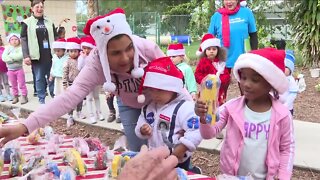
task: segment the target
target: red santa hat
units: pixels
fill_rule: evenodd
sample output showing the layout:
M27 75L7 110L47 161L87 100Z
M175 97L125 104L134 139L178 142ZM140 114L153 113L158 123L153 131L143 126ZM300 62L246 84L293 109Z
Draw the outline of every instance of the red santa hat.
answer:
M288 90L288 81L284 73L285 69L284 59L285 59L285 50L278 50L274 48L263 48L265 49L254 50L244 54L240 55L236 62L234 66L233 72L236 79L240 82L240 77L239 70L243 68L250 68L258 73L276 90L281 94Z
M106 47L110 39L118 35L123 34L128 35L132 40L132 32L130 27L126 19L125 12L122 8L118 8L102 16L98 16L92 19L88 20L83 31L87 35L91 34L95 41L99 54L100 60L106 81L103 86L104 90L108 92L112 92L115 91L116 87L111 81L111 77L109 64ZM131 72L131 74L134 78L138 78L142 77L144 73L143 68L139 68L139 58L137 49L133 41L134 50L135 48L134 59L134 68Z
M66 41L66 49L69 50L73 49L77 49L81 50L81 46L80 43L81 45L81 40L77 37L71 37L73 38L68 38Z
M168 47L167 52L167 56L176 56L185 55L185 51L184 47L182 43L178 43L174 44L169 44Z
M169 91L179 93L181 93L183 89L183 75L181 71L175 66L170 58L171 57L162 57L151 61L145 69L145 73L142 79L139 90L139 95L137 99L139 103L144 103L145 99L145 97L142 93L143 89L143 87L147 87L152 88Z
M201 42L200 46L197 52L196 53L197 56L201 56L203 55L205 50L210 47L212 46L221 47L221 44L220 39L217 38L213 35L209 33L208 33L204 35Z
M92 49L96 47L96 45L95 41L92 36L88 35L89 36L85 36L81 38L81 48L83 48L83 46L87 47L92 48Z
M62 38L60 39L59 39L53 42L52 44L52 48L55 49L66 49L66 39Z

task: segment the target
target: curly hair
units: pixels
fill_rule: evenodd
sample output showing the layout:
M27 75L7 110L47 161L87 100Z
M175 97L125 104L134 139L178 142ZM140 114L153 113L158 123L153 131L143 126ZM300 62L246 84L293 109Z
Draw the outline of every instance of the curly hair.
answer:
M31 7L33 7L38 4L41 3L43 3L44 5L45 0L30 0L31 4Z

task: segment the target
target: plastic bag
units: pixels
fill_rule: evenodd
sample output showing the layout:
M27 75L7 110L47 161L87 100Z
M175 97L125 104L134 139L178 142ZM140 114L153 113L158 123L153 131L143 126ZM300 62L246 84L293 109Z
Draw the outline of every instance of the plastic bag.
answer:
M124 135L120 137L116 140L116 141L114 145L113 151L121 152L126 151L128 151L127 146L127 139L125 135Z
M305 91L306 87L305 78L304 80L304 75L302 74L300 74L296 77L298 78L297 82L298 86L298 92L300 93L304 91Z
M4 150L0 149L0 177L1 175L3 170L4 164L3 151Z
M82 138L74 138L72 142L73 146L82 156L87 155L88 155L89 151L89 147L87 142Z
M3 155L4 163L10 163L11 161L11 155L15 150L16 149L20 149L20 144L18 140L13 140L11 141L10 141L5 145L3 149L4 149Z
M34 151L30 156L27 162L23 167L22 170L24 175L28 174L31 170L36 169L40 167L45 165L48 158L48 154L39 147L38 148L34 150Z
M87 171L87 167L80 154L76 149L72 148L73 149L69 149L65 154L63 158L63 162L71 167L72 167L73 170L75 170L76 174L82 176L84 176Z
M110 150L105 150L103 149L99 151L98 152L95 157L94 164L95 169L98 170L102 170L107 169L108 165L109 164L110 164L114 157L113 151L112 153Z
M14 108L10 111L13 113L17 120L19 120L20 116L20 113L21 109L19 108Z
M9 171L9 175L10 177L21 176L23 174L22 171L22 167L24 163L24 159L21 152L17 149L13 149L13 152L11 153L10 160Z
M219 180L254 180L254 179L251 175L243 176L234 176L225 174L221 174L217 176L216 179Z
M87 142L89 149L89 151L98 151L102 149L106 149L105 148L101 142L98 138L88 138L84 140Z
M54 134L53 128L50 126L45 126L44 131L44 135L46 140L50 140L51 136L55 135Z
M76 172L70 167L68 167L66 168L61 171L60 180L75 180L76 178Z
M39 132L38 134L38 130L36 130L34 131L27 136L27 140L30 144L35 145L39 143L40 139L41 138Z

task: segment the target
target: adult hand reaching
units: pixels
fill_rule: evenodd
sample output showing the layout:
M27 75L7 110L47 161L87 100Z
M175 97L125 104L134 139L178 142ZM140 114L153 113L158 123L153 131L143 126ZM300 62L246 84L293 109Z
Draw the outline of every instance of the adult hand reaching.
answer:
M0 140L1 138L0 144L1 149L7 142L15 139L19 137L28 132L27 128L22 124L20 122L19 124L11 125L2 125L0 128Z
M176 156L171 155L167 147L161 147L148 151L147 146L143 145L141 149L140 153L129 161L126 164L119 177L118 180L125 180L129 179L142 180L171 180L177 178L177 174L175 168L178 163Z

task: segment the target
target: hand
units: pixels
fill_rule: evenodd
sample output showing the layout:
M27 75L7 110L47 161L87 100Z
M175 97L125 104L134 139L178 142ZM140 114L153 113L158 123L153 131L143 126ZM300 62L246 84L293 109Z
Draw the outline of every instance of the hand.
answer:
M200 122L204 124L206 124L206 116L208 109L208 107L205 102L198 99L196 102L195 106L195 110L196 116L197 114L200 118Z
M0 128L0 139L3 139L0 142L0 147L2 148L7 142L17 138L28 132L27 128L22 124L20 122L19 124L11 125L2 125Z
M31 60L28 56L27 58L24 58L23 60L25 64L29 66L30 64L31 66Z
M194 102L195 101L197 100L197 96L196 93L191 93L191 96Z
M143 124L143 125L140 129L141 134L145 136L151 136L152 132L152 129L149 124Z
M172 153L172 155L174 155L180 160L182 160L183 159L185 154L188 149L184 144L181 144L177 145L174 149Z
M53 82L53 77L51 75L49 78L50 83L52 80Z
M127 162L122 170L120 176L119 174L118 180L125 180L129 179L142 180L168 180L177 179L177 174L175 168L179 162L175 156L170 155L169 149L166 147L161 147L148 151L147 146L143 145L140 152L138 155Z

